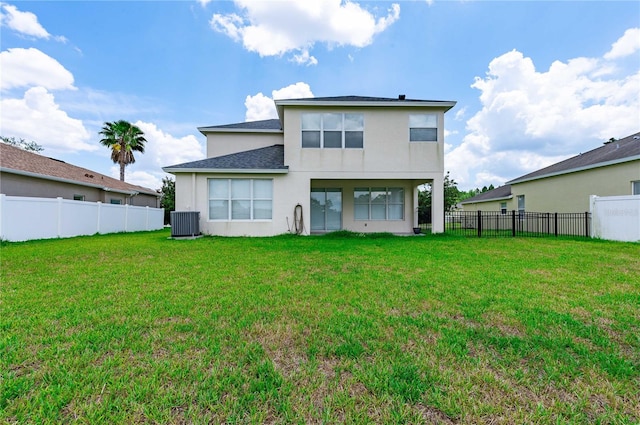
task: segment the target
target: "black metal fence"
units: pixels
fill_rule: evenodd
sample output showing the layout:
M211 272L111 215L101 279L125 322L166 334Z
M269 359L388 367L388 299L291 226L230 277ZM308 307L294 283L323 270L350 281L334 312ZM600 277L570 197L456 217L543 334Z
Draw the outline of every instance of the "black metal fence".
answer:
M590 237L591 217L590 212L578 213L547 213L511 211L504 213L497 211L474 211L472 212L449 212L445 214L445 231L450 233L481 237L516 237L565 236L575 236Z

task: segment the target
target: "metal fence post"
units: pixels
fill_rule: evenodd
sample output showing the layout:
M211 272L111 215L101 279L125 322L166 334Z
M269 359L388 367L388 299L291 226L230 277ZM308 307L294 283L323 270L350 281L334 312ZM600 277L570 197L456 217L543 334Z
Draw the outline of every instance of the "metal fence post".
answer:
M589 212L585 212L585 237L589 237Z
M480 237L481 237L482 233L482 214L480 210L478 210L477 213L477 236Z
M558 234L558 214L556 211L554 214L554 226L555 230L554 233L557 238Z
M516 235L516 223L515 214L515 210L512 210L512 237L515 237Z

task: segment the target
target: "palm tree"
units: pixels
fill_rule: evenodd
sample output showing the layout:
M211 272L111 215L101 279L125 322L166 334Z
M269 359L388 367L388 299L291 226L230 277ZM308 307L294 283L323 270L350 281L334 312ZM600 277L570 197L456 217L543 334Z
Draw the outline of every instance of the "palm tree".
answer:
M133 151L144 153L144 145L146 141L144 134L140 128L124 120L112 122L105 122L103 128L99 133L105 137L99 142L112 150L111 158L113 162L120 165L120 180L124 182L124 171L126 166L135 162Z

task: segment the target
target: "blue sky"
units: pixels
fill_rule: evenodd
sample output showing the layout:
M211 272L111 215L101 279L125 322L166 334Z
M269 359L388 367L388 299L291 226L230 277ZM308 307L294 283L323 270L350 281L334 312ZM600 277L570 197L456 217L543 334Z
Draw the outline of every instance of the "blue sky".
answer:
M533 1L444 1L348 2L336 0L238 1L194 1L22 1L2 3L0 36L1 96L0 135L36 141L45 148L43 154L116 177L119 170L110 160L108 150L99 145L99 130L104 122L125 119L138 124L148 137L146 153L126 170L126 181L153 188L161 187L162 166L205 158L204 139L196 127L275 117L272 98L349 95L393 97L404 93L409 98L458 101L445 117L446 145L445 167L463 190L501 183L562 159L597 147L611 137L622 138L640 130L640 3L636 1Z

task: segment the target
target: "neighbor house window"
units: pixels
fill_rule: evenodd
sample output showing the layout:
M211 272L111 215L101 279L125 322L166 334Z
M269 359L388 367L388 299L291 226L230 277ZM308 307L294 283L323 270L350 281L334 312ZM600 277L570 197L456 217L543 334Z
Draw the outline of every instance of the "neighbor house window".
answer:
M83 195L74 194L73 196L73 200L78 201L83 201L85 200L85 196Z
M409 134L411 142L437 142L437 114L422 114L418 115L409 115Z
M272 220L272 214L273 180L269 179L208 179L209 199L209 220Z
M344 113L306 113L301 115L301 139L303 148L322 148L326 149L337 148L363 148L364 136L364 118L363 114Z
M404 217L404 188L373 187L371 188L356 188L354 191L354 216L355 220L402 220Z
M520 218L523 218L524 217L525 209L525 195L518 195L517 198L518 211Z
M632 184L632 194L635 195L640 195L640 181L633 181Z
M110 204L120 205L122 204L122 200L120 199L115 199L111 198L110 200Z
M506 215L507 213L507 202L501 202L500 207L501 214Z

